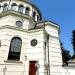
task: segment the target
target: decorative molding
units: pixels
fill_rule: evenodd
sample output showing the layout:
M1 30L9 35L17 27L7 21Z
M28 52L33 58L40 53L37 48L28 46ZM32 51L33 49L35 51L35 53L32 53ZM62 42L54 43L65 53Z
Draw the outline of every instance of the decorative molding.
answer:
M19 61L10 60L6 60L3 62L10 63L16 63L23 64L23 62Z
M52 38L60 40L59 39L59 37L51 35L48 35Z
M24 14L22 14L19 12L11 10L7 10L9 11L5 11L1 13L0 14L0 18L1 18L8 15L18 16L22 18L25 18L31 20L35 25L36 22L32 17Z
M4 26L2 26L1 25L0 30L3 29L7 29L5 28L10 29L11 29L24 32L32 33L35 32L33 33L44 30L41 28L40 29L28 30L16 27L7 25Z

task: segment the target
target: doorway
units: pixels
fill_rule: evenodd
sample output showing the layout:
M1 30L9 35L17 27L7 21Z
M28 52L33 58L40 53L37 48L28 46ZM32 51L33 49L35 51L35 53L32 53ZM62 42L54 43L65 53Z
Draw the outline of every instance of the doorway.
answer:
M37 68L36 65L37 61L29 61L29 75L36 75Z

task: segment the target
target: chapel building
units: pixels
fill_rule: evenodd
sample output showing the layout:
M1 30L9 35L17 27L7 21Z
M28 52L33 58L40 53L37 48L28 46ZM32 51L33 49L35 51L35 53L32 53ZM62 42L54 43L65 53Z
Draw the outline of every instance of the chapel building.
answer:
M32 3L26 0L0 0L0 75L62 75L62 56L60 44L60 39L59 34L60 32L58 24L55 23L50 21L44 21L42 20L42 16L40 10Z

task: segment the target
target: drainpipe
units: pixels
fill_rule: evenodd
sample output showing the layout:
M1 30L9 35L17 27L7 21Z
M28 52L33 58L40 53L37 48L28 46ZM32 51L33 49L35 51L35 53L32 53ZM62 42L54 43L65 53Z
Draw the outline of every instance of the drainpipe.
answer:
M44 25L44 33L48 34L47 35L46 38L44 35L44 42L45 46L44 44L45 48L44 46L45 54L45 64L47 75L50 75L50 60L49 56L50 58L49 53L49 34L46 32L45 27L45 22Z
M48 64L49 74L47 75L50 75L50 57L49 52L50 54L49 49L49 35L48 33L47 39L47 43L48 55Z

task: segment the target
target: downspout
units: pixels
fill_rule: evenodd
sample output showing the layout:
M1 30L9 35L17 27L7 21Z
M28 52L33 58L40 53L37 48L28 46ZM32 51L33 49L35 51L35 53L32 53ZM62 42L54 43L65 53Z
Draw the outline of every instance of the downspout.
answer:
M49 34L46 32L45 27L45 22L44 24L44 34L46 33L48 35L44 35L44 45L45 55L45 67L47 75L50 75L50 64L49 51Z
M47 75L50 75L50 57L49 52L50 54L49 49L49 33L47 36L47 43L48 55L48 66L49 74Z
M48 74L46 67L46 41L45 32L46 34L45 27L45 22L43 25L44 32L43 30L44 34L43 32L44 36L44 52L45 60L44 58L45 66L44 64L45 68L45 75L49 75Z

